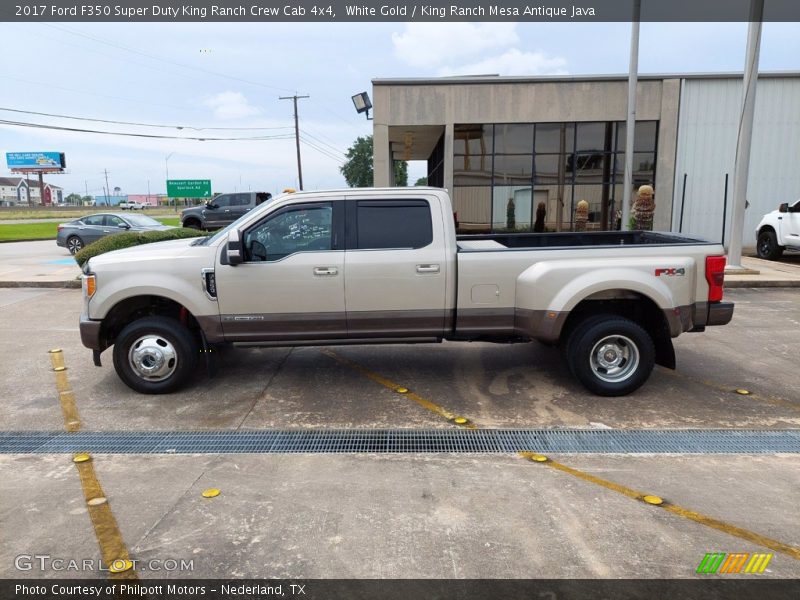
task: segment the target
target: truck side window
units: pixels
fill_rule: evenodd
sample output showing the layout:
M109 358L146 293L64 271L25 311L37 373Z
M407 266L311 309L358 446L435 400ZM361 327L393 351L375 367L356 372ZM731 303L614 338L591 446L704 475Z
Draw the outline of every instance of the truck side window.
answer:
M423 200L404 200L400 201L357 201L357 249L418 249L426 246L433 242L431 211L428 202Z
M287 256L299 252L332 250L332 219L333 209L331 203L321 203L287 208L246 232L244 238L246 257L248 261L258 262L279 260Z
M246 206L249 204L250 194L246 193L242 193L238 194L233 194L231 197L231 206Z
M230 206L231 202L231 195L220 195L213 199L212 198L212 203L216 205L217 207L221 208Z

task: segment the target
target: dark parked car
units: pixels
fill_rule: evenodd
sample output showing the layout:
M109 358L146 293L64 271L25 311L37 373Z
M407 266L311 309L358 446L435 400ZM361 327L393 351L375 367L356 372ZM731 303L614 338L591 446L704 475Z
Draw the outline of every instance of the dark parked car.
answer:
M269 201L272 197L271 193L259 192L247 192L243 193L236 193L220 194L204 205L188 208L182 211L181 220L183 227L208 230L217 229L228 225L242 216L247 212L264 202Z
M151 217L139 214L99 213L80 218L70 222L58 225L57 246L66 247L73 255L87 245L105 236L130 230L135 231L162 230L173 229L174 227L164 225Z

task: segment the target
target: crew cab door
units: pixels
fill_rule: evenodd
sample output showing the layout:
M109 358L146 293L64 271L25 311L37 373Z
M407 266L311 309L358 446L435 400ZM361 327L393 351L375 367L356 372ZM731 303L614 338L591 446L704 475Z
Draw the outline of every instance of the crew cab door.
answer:
M251 202L252 193L237 193L230 195L231 199L229 212L224 214L224 219L226 225L241 217L254 206Z
M800 247L800 199L794 203L789 205L787 213L783 215L783 220L784 224L782 228L784 235L783 243L788 246L795 247Z
M407 199L348 199L346 203L345 301L347 312L348 334L350 338L403 337L441 337L444 330L447 256L442 237L442 225L438 210L432 215L430 200L411 197Z
M230 218L232 194L222 194L211 200L203 210L203 215L205 220L206 228L210 229L221 228L235 220Z
M242 342L346 338L344 294L343 202L326 201L286 205L268 214L261 220L241 232L243 263L237 265L225 264L225 248L221 254L215 272L221 321L226 341Z

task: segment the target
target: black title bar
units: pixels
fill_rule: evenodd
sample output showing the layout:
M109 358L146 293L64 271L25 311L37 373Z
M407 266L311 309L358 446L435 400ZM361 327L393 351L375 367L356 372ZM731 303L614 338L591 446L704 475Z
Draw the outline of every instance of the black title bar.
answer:
M496 22L624 22L633 20L633 0L541 0L528 3L511 0L437 0L419 1L399 0L391 2L332 0L106 0L3 0L0 4L0 21L13 22L259 22L445 22L468 21ZM751 0L641 0L641 22L742 22L751 20ZM763 21L800 21L800 0L764 0Z

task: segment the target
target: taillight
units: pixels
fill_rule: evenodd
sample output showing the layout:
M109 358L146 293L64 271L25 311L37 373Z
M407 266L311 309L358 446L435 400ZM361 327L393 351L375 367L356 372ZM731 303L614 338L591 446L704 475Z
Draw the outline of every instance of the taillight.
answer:
M709 286L708 299L709 302L714 302L721 301L723 297L723 289L726 260L726 256L707 256L705 274Z
M63 228L65 226L61 225L58 225L57 227L57 231L60 232Z

